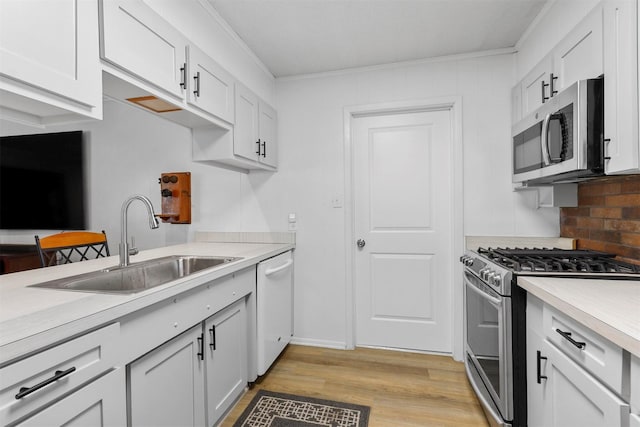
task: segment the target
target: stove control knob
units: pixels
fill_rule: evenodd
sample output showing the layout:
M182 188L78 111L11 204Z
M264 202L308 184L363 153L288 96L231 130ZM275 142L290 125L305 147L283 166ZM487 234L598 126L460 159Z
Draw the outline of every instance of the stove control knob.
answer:
M489 269L485 267L479 271L480 277L482 280L486 280L487 272L488 274Z
M502 277L500 273L495 273L495 274L493 278L493 284L496 286L501 286L502 282Z
M474 259L470 258L468 258L467 262L468 262L467 264L468 266L472 266L474 263Z
M493 280L495 273L496 272L490 271L486 274L486 276L485 280L490 284L494 283L493 282Z

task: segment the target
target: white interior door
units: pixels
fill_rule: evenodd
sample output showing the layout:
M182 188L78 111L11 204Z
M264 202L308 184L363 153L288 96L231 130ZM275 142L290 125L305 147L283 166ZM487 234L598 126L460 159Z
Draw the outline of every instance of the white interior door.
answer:
M452 291L450 251L453 233L452 208L452 136L451 113L447 110L358 117L353 120L354 210L354 227L356 239L363 241L364 246L355 248L355 273L356 345L387 347L451 353Z

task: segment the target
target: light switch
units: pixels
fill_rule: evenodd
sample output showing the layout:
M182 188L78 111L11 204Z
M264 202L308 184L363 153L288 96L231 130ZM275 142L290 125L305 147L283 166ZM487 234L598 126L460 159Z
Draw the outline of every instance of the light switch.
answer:
M289 213L288 218L288 229L289 231L293 231L297 230L297 218L295 213Z

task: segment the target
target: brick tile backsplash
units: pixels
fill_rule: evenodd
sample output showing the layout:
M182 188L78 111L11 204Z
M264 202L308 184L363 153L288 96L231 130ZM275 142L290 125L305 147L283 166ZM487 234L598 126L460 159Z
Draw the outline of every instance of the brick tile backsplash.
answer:
M617 177L609 177L587 181L578 185L578 207L560 208L560 236L577 239L577 248L609 252L634 263L640 263L640 175L629 175Z

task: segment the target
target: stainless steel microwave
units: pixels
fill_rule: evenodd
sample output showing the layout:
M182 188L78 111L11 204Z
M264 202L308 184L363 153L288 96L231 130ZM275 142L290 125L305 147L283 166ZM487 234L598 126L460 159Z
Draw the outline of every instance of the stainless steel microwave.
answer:
M603 78L578 81L557 94L533 112L512 127L512 140L513 182L529 185L579 181L585 178L604 174L604 84Z

